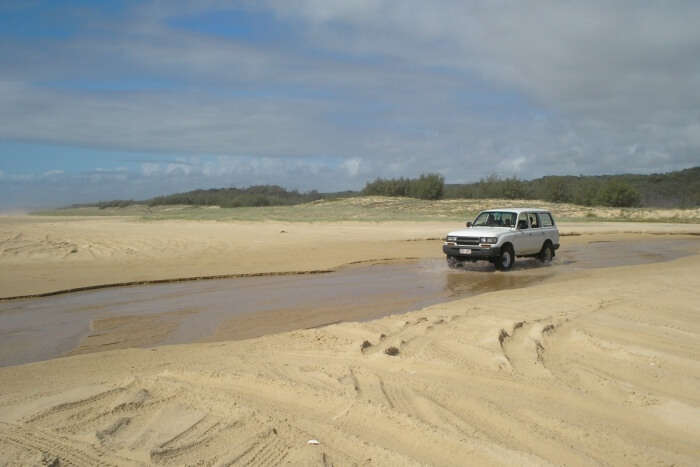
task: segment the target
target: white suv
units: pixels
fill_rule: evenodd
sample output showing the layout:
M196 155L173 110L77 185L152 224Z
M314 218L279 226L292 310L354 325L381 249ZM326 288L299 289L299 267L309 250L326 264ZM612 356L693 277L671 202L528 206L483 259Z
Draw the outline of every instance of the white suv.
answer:
M512 268L516 257L536 257L546 263L551 261L559 247L559 233L551 213L545 210L530 208L507 208L481 211L473 222L466 222L467 229L451 232L447 235L442 249L447 256L447 263L452 268L458 267L465 261L487 260L495 264L497 268L504 271Z

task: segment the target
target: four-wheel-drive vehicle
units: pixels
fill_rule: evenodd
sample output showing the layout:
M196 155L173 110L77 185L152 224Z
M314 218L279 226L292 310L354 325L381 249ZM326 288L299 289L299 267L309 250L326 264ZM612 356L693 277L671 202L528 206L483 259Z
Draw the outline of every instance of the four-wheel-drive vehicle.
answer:
M545 263L550 262L559 246L559 233L551 213L545 210L532 208L508 208L482 211L473 222L467 222L466 229L450 232L445 239L443 250L447 257L447 263L452 268L457 268L465 262L473 262L479 260L486 260L494 263L497 268L505 271L511 269L516 257L536 257Z

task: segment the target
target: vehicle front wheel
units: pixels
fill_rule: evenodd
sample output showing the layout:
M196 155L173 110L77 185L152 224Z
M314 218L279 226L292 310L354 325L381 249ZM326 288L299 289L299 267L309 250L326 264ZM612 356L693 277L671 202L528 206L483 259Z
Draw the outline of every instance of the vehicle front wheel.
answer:
M460 264L455 257L451 256L448 256L447 259L447 264L450 269L456 269L458 268Z
M543 263L549 263L551 262L554 255L553 249L551 244L550 243L546 243L543 247L539 255L538 254L538 259Z
M497 269L502 271L506 271L510 270L513 266L515 259L515 255L513 250L511 246L506 246L502 248L500 256L497 260L496 265Z

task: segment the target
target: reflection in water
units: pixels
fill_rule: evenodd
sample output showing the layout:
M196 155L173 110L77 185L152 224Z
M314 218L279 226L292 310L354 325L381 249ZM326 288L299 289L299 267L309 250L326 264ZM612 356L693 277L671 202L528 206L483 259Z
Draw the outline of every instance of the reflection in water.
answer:
M485 274L481 272L465 271L462 272L458 271L447 274L446 279L446 289L449 293L449 297L456 297L468 295L474 295L498 290L502 290L526 287L535 283L541 282L554 275L554 272L550 273L533 275L522 275L509 273Z

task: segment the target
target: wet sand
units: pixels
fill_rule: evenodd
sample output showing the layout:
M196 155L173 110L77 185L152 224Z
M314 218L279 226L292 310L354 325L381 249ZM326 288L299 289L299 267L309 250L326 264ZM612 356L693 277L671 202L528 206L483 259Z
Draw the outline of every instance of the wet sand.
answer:
M134 218L109 217L105 218L88 217L0 216L0 298L49 293L65 290L122 283L157 281L216 276L227 276L333 270L350 263L383 259L416 259L441 257L440 240L448 232L462 227L464 223L446 222L343 222L295 223L271 221L261 222L168 221L145 222ZM632 234L700 234L700 224L591 223L559 223L561 234L597 235Z
M545 266L535 259L519 259L512 272L496 272L491 264L484 262L472 263L457 271L448 269L443 259L353 265L328 274L312 275L252 277L113 288L56 296L0 302L0 366L21 364L62 356L125 348L250 338L268 334L320 326L346 321L361 321L414 310L452 299L532 285L547 280L564 280L568 273L579 270L670 261L700 249L700 238L692 237L621 238L617 236L592 239L582 242L565 242L552 264Z

